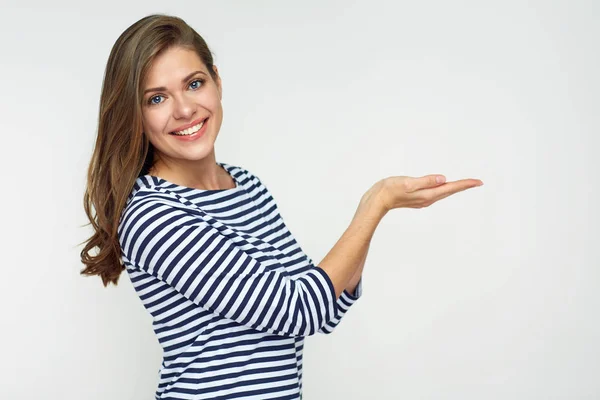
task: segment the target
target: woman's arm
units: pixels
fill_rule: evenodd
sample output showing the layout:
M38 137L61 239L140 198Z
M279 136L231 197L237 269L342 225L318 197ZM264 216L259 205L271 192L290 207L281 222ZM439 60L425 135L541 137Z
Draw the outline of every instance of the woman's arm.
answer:
M423 208L451 195L484 184L478 179L465 179L447 183L444 175L428 175L423 177L416 178L401 176L390 177L376 183L362 198L351 224L319 265L331 279L337 299L346 287L352 286L366 257L370 242L379 223L388 211L397 208Z
M404 204L392 190L378 184L363 196L351 224L321 263L298 278L292 277L278 258L269 253L270 246L257 237L242 234L214 221L193 205L182 206L188 202L163 187L142 192L128 204L119 227L119 238L124 262L131 268L141 269L158 278L196 304L234 321L261 331L287 336L307 336L315 333L335 317L336 311L336 300L348 285L366 256L370 241L379 222L392 205ZM154 288L147 295L156 297L163 295L168 286ZM434 194L446 197L453 185Z
M368 247L366 251L362 261L351 280L346 288L346 291L351 294L354 294L359 283L361 279L369 248Z
M122 251L122 259L127 267L146 272L166 284L153 284L144 295L159 298L170 295L172 288L197 305L216 314L257 330L283 336L308 336L314 334L336 315L336 302L334 289L328 276L321 268L315 267L298 277L294 277L285 269L284 260L271 252L271 245L254 236L241 233L214 221L195 206L183 207L176 194L168 191L157 192L152 189L132 200L125 212L119 228L119 238Z
M375 184L363 197L349 226L324 259L318 264L328 275L332 281L337 298L345 288L349 288L348 292L353 293L360 279L372 237L379 223L387 212L378 198L379 188Z

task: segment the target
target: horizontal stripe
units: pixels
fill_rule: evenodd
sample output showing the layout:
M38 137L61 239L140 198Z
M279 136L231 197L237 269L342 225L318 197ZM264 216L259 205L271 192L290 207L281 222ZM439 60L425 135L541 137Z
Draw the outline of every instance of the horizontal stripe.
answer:
M258 399L298 399L301 393L304 338L317 333L332 333L345 314L362 294L362 280L352 294L345 291L336 300L333 284L327 274L307 257L284 223L273 197L258 178L243 168L219 163L236 182L236 188L221 190L202 190L180 186L157 177L148 175L137 178L120 218L118 232L123 261L134 289L153 319L153 328L164 353L156 393L156 399L201 399L205 398Z

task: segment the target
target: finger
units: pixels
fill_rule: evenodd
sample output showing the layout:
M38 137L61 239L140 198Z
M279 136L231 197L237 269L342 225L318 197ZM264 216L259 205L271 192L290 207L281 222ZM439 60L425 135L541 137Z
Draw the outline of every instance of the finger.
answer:
M414 178L408 182L407 192L410 193L420 190L437 187L445 183L446 179L444 175L437 174L433 174L417 178Z
M433 198L439 199L444 198L456 193L461 192L465 190L479 186L483 184L480 180L474 179L465 179L457 181L450 182L436 188L431 189Z

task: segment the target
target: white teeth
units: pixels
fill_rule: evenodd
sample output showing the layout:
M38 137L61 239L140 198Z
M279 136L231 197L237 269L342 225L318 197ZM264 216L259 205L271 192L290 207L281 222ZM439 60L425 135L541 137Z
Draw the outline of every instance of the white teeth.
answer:
M203 121L200 123L192 127L181 131L175 132L173 132L173 134L181 136L185 136L194 134L195 133L201 129L205 121Z

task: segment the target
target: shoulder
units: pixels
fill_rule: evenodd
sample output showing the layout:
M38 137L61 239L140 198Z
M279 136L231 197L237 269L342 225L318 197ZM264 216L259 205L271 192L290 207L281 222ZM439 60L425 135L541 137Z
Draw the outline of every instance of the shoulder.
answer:
M263 215L272 215L280 219L279 209L276 200L271 192L257 174L254 173L245 168L221 163L232 175L237 174L236 178L244 188L245 191L258 209Z
M268 196L266 197L272 197L267 187L257 174L243 167L224 163L220 163L244 188L251 197L259 196L260 197Z
M244 167L221 162L222 163L218 163L224 167L235 179L243 185L262 185L260 178L254 173Z
M145 175L137 178L129 195L124 208L122 214L126 214L137 208L144 207L155 207L159 205L176 205L180 203L176 194L167 187L160 183L160 179L149 175Z
M181 202L179 196L168 188L161 186L160 181L155 177L146 175L142 177L137 178L125 205L120 215L118 227L118 236L122 237L134 227L140 228L150 226L166 219L177 219L189 216L190 212L187 206Z

